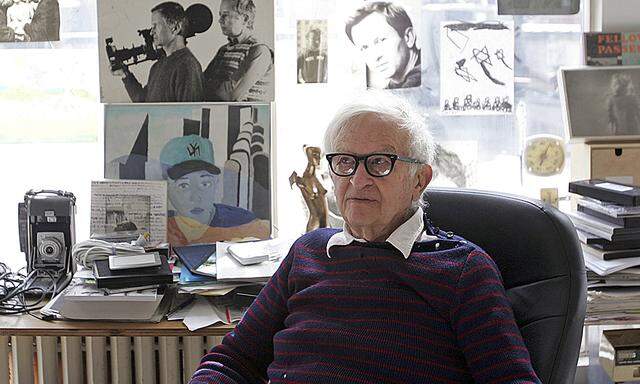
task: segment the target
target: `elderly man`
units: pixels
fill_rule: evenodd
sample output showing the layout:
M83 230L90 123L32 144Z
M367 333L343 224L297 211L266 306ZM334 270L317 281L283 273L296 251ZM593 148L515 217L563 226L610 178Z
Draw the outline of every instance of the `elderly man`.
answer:
M121 76L126 90L133 102L194 102L203 101L203 78L201 65L186 45L186 36L188 25L188 18L182 5L174 2L164 2L152 8L151 12L152 20L152 33L154 45L162 49L161 58L151 66L147 85L143 87L132 73L125 67L111 72L116 76Z
M205 84L205 101L273 101L274 96L273 81L273 52L267 45L258 41L253 32L256 9L253 0L221 0L219 14L219 22L222 32L230 42L221 47L204 72Z
M370 101L365 99L344 107L333 119L325 135L325 145L338 203L345 222L343 230L321 229L308 233L296 241L285 259L234 330L206 355L192 378L193 383L311 383L539 383L504 291L496 265L479 247L459 237L448 235L434 228L425 217L419 203L432 175L431 167L433 143L422 119L400 101L379 96Z
M346 23L345 32L356 48L360 50L362 54L367 67L367 87L372 88L382 88L386 89L419 87L421 83L420 60L421 53L417 45L416 33L407 12L401 7L390 2L371 2L360 8L356 12Z

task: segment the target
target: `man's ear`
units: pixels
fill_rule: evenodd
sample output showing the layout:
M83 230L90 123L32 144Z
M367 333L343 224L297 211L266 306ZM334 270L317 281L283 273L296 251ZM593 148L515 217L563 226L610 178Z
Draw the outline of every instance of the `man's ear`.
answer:
M416 174L414 178L414 185L412 197L414 201L420 198L429 183L432 181L433 171L430 165L421 165Z
M414 47L416 43L416 36L413 30L413 27L409 27L405 30L404 35L404 37L403 37L407 45L410 49Z

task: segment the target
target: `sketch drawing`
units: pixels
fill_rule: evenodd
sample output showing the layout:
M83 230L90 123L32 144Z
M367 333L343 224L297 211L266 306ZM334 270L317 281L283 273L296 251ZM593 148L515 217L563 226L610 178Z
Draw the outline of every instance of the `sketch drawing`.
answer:
M459 22L442 22L441 27L441 88L440 111L446 115L506 114L512 112L514 90L513 85L514 74L513 69L514 36L512 22L481 22L477 23Z

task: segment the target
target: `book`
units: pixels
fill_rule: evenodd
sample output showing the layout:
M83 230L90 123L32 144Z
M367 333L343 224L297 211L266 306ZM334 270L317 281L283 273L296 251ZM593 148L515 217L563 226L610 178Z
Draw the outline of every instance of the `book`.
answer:
M640 249L630 249L622 250L608 251L597 249L585 244L581 244L583 252L589 253L603 260L612 260L619 259L636 257L640 257Z
M640 217L640 206L624 206L609 202L599 200L584 196L578 199L578 204L596 211L600 212L609 216L617 218L628 217Z
M585 59L585 63L590 66L606 66L629 65L640 65L640 32L589 32L584 34Z
M598 200L611 202L625 206L636 206L640 205L640 188L635 186L595 179L575 181L569 183L569 192L593 198Z
M607 239L612 240L611 236L636 238L640 239L640 228L625 228L619 225L613 224L578 211L563 211L571 220L575 226L586 227L594 229L593 231L586 231L598 235L604 234Z
M174 247L173 249L176 255L184 265L193 274L197 274L212 277L216 277L216 274L212 271L201 269L200 267L205 264L215 266L216 244L197 244L193 245Z
M159 284L171 284L173 281L173 275L169 267L166 256L160 255L161 265L159 266L132 269L110 270L108 260L95 260L93 268L93 272L97 288L108 288L115 289L131 287L152 285Z
M622 226L625 228L636 228L640 227L640 217L614 217L609 215L590 208L585 206L578 203L577 208L578 212L581 212L587 215L592 216L598 219L606 221L613 224Z
M578 229L577 230L578 237L581 242L589 245L594 248L599 249L606 251L623 250L636 248L640 248L640 239L636 240L621 241L617 241L613 242L598 236L582 230Z

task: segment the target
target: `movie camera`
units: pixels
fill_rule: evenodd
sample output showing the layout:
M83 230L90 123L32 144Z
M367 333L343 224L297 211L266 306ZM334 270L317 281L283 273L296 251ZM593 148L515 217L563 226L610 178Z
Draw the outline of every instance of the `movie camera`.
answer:
M131 48L116 48L113 43L113 37L109 37L105 39L106 45L106 49L112 71L122 69L126 70L128 66L137 64L151 60L158 60L161 56L161 51L155 48L151 29L143 29L137 31L139 36L143 36L144 44L136 46L132 44ZM213 20L213 15L210 9L204 4L193 4L186 9L187 25L185 39L206 31L211 27Z

